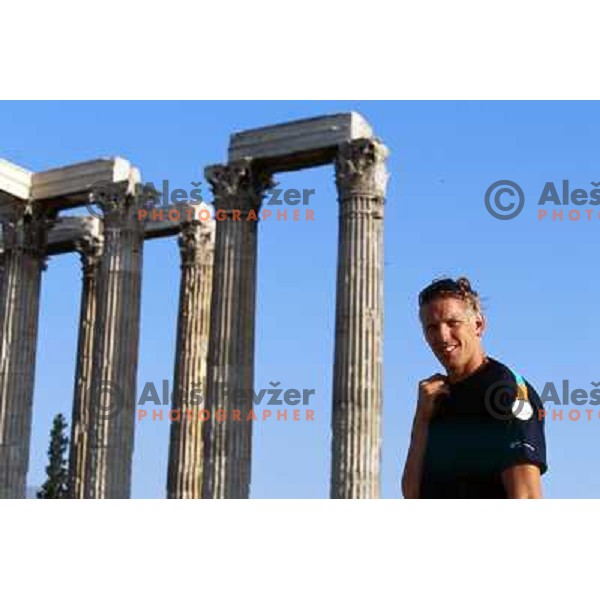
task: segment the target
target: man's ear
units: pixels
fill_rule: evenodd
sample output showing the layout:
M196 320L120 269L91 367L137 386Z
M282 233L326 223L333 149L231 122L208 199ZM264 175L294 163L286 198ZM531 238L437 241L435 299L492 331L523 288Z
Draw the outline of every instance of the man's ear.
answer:
M487 325L487 322L485 316L481 313L480 313L476 315L475 322L476 326L476 330L478 337L482 337Z

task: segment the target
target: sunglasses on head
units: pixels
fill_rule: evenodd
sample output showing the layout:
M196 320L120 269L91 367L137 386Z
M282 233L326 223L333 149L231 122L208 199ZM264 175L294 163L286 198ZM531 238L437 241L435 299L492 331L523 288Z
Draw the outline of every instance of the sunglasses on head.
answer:
M464 289L455 281L449 278L435 281L419 293L419 307L429 302L439 294L444 292L457 293L463 293Z

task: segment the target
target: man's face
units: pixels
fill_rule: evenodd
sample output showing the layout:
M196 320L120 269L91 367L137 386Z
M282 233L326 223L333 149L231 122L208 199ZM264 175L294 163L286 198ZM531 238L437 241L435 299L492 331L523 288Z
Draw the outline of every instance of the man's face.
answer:
M434 354L449 373L462 373L467 374L479 365L483 352L481 338L485 325L484 316L476 314L465 301L454 297L447 297L433 300L422 307L420 313L421 320L425 337Z

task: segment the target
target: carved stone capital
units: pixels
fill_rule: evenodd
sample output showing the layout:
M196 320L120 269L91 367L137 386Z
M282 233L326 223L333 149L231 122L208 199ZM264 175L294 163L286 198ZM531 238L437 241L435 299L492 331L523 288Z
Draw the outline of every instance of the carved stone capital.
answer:
M56 220L56 210L49 210L33 201L9 200L3 196L0 208L0 222L2 234L1 238L3 251L22 251L38 258L45 264L44 258L48 231L54 224Z
M122 182L112 183L108 182L106 183L99 183L91 189L89 199L90 203L97 205L101 209L105 216L121 211L125 202L132 193L132 189L128 182Z
M181 257L181 263L182 267L196 264L211 264L214 249L215 235L215 222L211 220L206 222L196 221L191 221L182 223L181 230L178 239Z
M90 234L82 237L75 242L75 249L80 255L83 273L84 277L89 277L94 276L98 265L102 256L103 246L103 236Z
M205 176L211 187L215 199L214 204L216 210L223 210L227 211L240 210L245 213L251 210L259 211L264 193L275 184L270 174L256 170L253 166L251 160L242 160L222 165L213 165L205 169Z
M110 230L115 228L126 229L135 229L142 233L143 229L138 210L146 205L149 200L150 188L146 186L133 184L129 181L124 181L113 183L99 184L90 191L89 202L96 205L102 212L105 230Z
M384 198L389 175L385 166L385 160L389 153L388 149L378 140L371 138L361 138L341 144L335 161L336 183L340 199L356 195Z

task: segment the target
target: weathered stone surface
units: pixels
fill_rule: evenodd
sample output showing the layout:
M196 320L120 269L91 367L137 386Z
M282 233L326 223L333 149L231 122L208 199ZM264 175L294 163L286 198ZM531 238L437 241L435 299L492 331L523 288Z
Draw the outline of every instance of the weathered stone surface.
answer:
M139 335L143 238L143 224L138 218L140 199L131 192L126 182L101 188L94 199L104 212L103 251L98 270L98 285L96 301L96 328L93 344L92 392L90 396L89 441L85 470L84 493L85 498L126 498L130 497L134 430Z
M179 220L168 218L168 212L164 211L165 218L161 220L158 219L154 220L150 217L153 213L149 212L144 225L145 231L144 236L146 240L177 235L181 232L183 224L200 221L209 223L212 221L207 219L207 214L212 216L214 213L214 208L203 202L196 205L184 205L180 207L179 212L180 217Z
M101 235L101 227L102 223L100 219L91 216L83 217L67 217L58 218L54 226L49 232L47 240L47 254L50 256L77 251L77 244L81 241L91 238L95 238Z
M98 267L102 256L103 242L101 221L93 218L84 234L79 236L75 243L75 248L80 254L82 266L82 285L74 394L72 413L69 458L69 492L71 498L85 498L85 472L89 445L90 407L93 388L92 384L94 337L97 328L96 313L98 278Z
M23 199L28 199L30 196L31 182L33 173L15 164L0 158L0 190L16 198Z
M264 168L272 172L295 170L330 163L335 157L338 145L354 139L372 137L373 133L371 127L359 113L350 112L299 120L235 133L230 137L229 152L229 162L245 159L254 159L257 169Z
M247 414L252 405L251 393L242 402L234 400L234 390L252 390L254 386L254 348L256 285L257 221L244 218L252 210L257 210L270 180L254 172L250 161L239 161L234 164L209 167L204 171L215 195L215 208L229 213L233 210L241 211L241 222L229 218L217 221L216 234L207 378L206 407L210 412L210 418L203 423L202 436L204 443L203 498L249 498L252 442L252 421L216 420L217 410L223 409L229 412L235 408Z
M333 389L331 498L378 498L380 492L381 424L383 377L383 226L384 198L387 176L385 165L387 149L375 140L359 139L340 146L336 164L336 181L339 195L340 221L338 257Z
M57 218L53 227L49 232L46 247L49 256L78 251L77 244L80 240L100 235L102 224L102 219L91 216L67 216ZM153 221L148 219L143 219L144 235L145 240L174 236L180 233L182 224L190 222L186 213L181 212L181 220L166 219ZM203 203L192 207L193 213L191 221L197 221L199 212L205 210L212 215L215 211L208 205ZM0 245L3 239L0 230Z
M140 174L127 160L118 157L93 160L34 173L32 177L31 190L31 199L38 201L55 199L59 200L62 208L84 204L87 202L90 191L102 184L109 185L116 182L127 181L133 185L140 182ZM49 205L54 203L47 202L44 204Z
M4 197L0 218L2 228L3 266L2 298L0 304L0 498L25 498L31 431L41 276L44 265L46 234L51 220L43 209L31 209L20 199L8 200Z
M134 433L143 243L147 239L180 234L182 274L175 368L174 410L185 410L187 392L200 382L203 404L210 412L209 419L172 422L167 495L172 498L248 498L250 491L252 420L215 419L218 410L247 412L253 405L250 393L241 398L234 392L253 390L257 243L257 221L244 219L250 211L259 211L264 193L273 184L272 173L335 163L340 212L333 395L331 498L374 498L379 496L383 362L383 209L387 180L385 147L375 138L368 123L357 113L343 113L239 132L231 137L228 164L207 167L205 174L213 190L215 208L230 216L240 210L243 218L200 222L199 213L208 209L205 204L196 206L193 220L184 206L178 221L170 219L139 218L148 198L138 170L121 158L99 159L35 174L0 159L0 421L0 497L24 497L28 460L41 273L47 256L78 250L82 257L83 279L72 433L70 483L73 498L128 498L130 493ZM103 217L54 217L57 210L94 202Z
M58 219L48 238L47 254L51 255L76 251L80 253L82 264L82 287L74 399L72 417L69 469L69 486L73 498L84 498L86 482L85 467L89 444L90 412L92 385L93 345L96 328L96 310L99 266L103 247L102 220L96 217L82 217L65 217ZM182 293L185 289L185 305L193 307L179 318L192 323L180 337L177 348L181 348L181 359L176 359L176 364L187 373L195 373L201 368L204 378L206 369L206 357L208 329L210 293L212 266L212 248L208 248L206 257L198 258L197 274L193 268L189 278L182 277ZM179 221L143 221L145 240L174 235L191 225L202 225L202 241L209 231L214 244L214 221L200 223L186 220ZM201 486L201 478L188 475L197 467L189 468L187 459L194 456L184 449L181 466L174 466L182 475L180 479L181 484L171 497L199 497ZM188 279L194 281L199 278L197 290L201 291L198 297L189 290ZM194 431L188 440L185 431L181 438L184 447L194 443ZM194 218L203 210L212 210L203 203L193 208ZM200 343L204 351L204 358L197 364L198 355L195 343ZM200 334L194 324L197 318L203 323ZM190 492L191 485L197 486ZM199 313L193 308L198 307ZM189 240L189 234L184 239Z
M210 323L210 313L215 226L215 221L203 222L188 222L183 224L179 240L181 255L181 276L174 377L173 411L179 411L180 418L171 422L167 484L167 498L202 498L203 449L201 411L205 409L207 359Z

